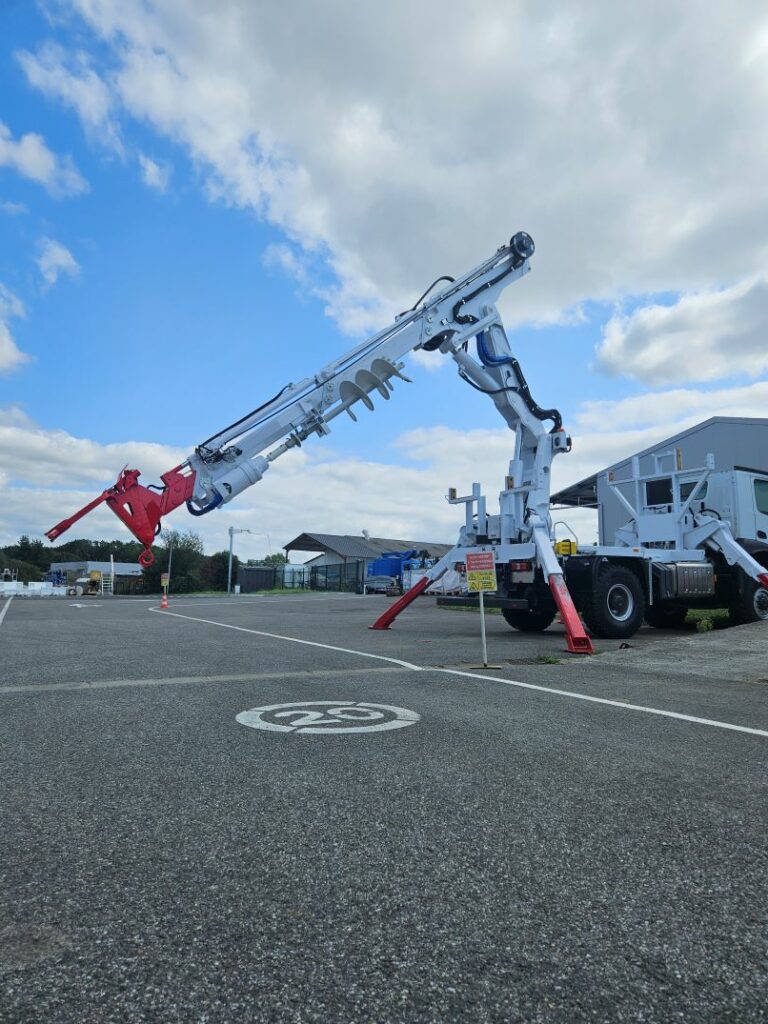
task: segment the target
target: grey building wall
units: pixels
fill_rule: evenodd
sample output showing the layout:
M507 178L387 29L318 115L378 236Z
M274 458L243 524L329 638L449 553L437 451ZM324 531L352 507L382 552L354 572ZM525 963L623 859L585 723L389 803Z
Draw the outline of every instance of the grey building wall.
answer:
M675 448L682 450L682 468L692 470L703 466L708 453L714 454L716 471L728 471L740 466L768 472L768 419L756 419L715 417L663 441L640 454L640 468L642 476L654 472L654 456ZM601 543L610 544L614 542L615 531L628 521L628 514L611 490L607 481L607 473L614 472L614 483L631 477L631 457L597 475L597 495L599 506L599 534ZM664 467L672 468L673 460L665 460Z

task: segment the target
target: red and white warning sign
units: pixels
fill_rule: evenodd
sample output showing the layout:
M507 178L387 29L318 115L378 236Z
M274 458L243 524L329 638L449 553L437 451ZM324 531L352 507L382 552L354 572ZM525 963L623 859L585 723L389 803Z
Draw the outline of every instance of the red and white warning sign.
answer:
M467 553L466 560L468 592L489 591L496 591L497 585L494 554L490 552Z

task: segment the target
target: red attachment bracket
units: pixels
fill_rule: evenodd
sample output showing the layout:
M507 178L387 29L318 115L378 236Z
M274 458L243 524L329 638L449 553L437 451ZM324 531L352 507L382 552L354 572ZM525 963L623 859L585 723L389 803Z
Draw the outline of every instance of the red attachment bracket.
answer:
M551 591L566 630L567 638L567 648L570 653L589 654L594 653L590 638L587 635L562 575L554 573L548 578Z
M60 522L45 534L50 541L54 540L100 504L105 502L144 546L144 550L139 557L140 564L146 567L154 563L151 545L156 535L161 518L191 498L194 490L195 472L186 464L182 464L161 475L164 486L163 491L155 491L137 483L141 471L124 468L114 485L70 517Z

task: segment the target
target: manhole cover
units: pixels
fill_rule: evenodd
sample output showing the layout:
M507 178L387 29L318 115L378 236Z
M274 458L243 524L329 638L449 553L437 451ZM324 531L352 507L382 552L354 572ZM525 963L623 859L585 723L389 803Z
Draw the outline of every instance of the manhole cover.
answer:
M402 728L420 721L420 715L410 710L394 706L364 702L330 701L312 701L279 704L255 708L242 712L235 717L238 722L251 728L289 733L312 734L328 734L376 732Z

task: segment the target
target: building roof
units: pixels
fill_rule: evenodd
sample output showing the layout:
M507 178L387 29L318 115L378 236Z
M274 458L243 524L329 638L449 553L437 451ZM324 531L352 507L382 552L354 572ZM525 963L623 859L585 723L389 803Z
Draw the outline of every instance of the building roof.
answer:
M411 550L426 551L430 557L440 557L451 549L452 545L409 540L315 533L303 533L283 547L286 552L293 550L304 551L331 552L345 559L349 558L363 560L375 559L388 552L401 552Z
M633 453L600 471L559 491L551 496L551 504L561 506L597 508L597 477L627 464L634 454L641 458L668 446L676 445L680 442L703 429L719 424L751 425L763 427L768 427L768 418L729 417L715 416L699 423L671 437L662 440L637 453Z

